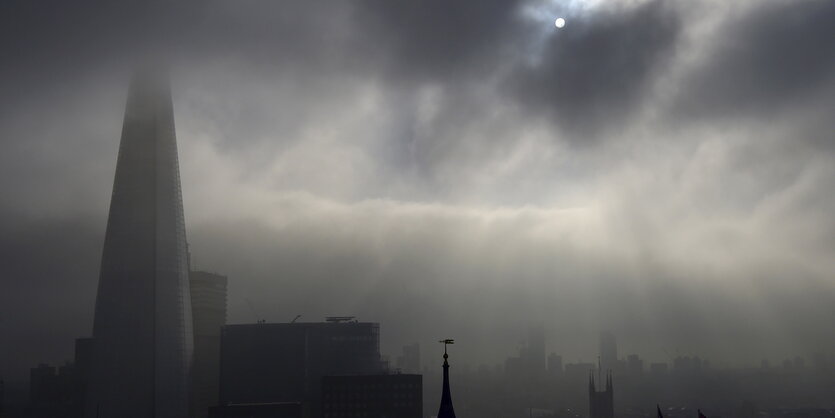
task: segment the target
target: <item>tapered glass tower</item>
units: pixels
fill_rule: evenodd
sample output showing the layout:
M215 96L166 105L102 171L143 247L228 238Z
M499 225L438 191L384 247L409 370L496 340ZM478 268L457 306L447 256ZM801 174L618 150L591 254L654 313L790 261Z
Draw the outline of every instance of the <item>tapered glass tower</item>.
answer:
M89 418L182 418L188 416L188 386L193 343L186 242L171 94L167 79L156 72L142 72L134 76L129 89L103 251L93 329L93 369L84 415Z

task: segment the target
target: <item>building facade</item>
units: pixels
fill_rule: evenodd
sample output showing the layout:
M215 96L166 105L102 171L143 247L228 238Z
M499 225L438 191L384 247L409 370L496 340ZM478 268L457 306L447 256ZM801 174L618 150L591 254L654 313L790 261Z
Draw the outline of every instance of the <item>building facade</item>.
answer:
M231 404L219 406L210 407L209 418L301 418L305 417L301 402L277 402L273 403L261 403Z
M419 373L421 370L420 347L419 343L412 343L414 344L407 345L403 347L403 351L401 355L396 358L396 368L405 373Z
M322 382L322 418L351 418L355 417L376 418L386 418L390 417L405 418L422 418L422 376L415 374L381 374L377 375L360 375L324 376Z
M200 271L191 271L189 275L193 322L194 346L194 356L190 405L190 417L195 418L206 418L210 407L217 405L218 401L219 383L220 343L221 328L225 325L227 309L227 277L218 274Z
M305 416L319 416L321 409L322 377L330 375L360 375L379 374L383 370L379 348L379 327L378 323L346 322L336 323L327 322L323 323L261 323L224 326L221 337L220 390L220 405L302 402Z

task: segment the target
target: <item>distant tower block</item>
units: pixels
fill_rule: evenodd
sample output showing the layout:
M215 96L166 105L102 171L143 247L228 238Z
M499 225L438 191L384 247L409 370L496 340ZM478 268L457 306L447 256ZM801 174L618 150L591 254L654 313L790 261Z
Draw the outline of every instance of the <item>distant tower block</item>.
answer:
M201 271L191 271L189 275L193 322L194 344L194 356L190 405L192 418L206 418L210 407L217 405L218 401L221 328L225 325L227 309L227 276Z
M129 89L102 257L93 328L93 360L90 386L85 407L85 415L89 418L182 418L188 416L188 388L193 346L192 316L188 276L186 240L172 102L167 79L154 72L141 72L134 76Z
M605 373L616 370L618 362L617 345L615 336L611 332L605 331L600 333L600 355L601 371Z
M449 381L449 369L447 349L447 345L454 344L454 340L450 339L445 339L445 340L438 341L444 344L444 352L443 359L444 357L443 370L443 382L442 397L437 418L456 418L452 402Z

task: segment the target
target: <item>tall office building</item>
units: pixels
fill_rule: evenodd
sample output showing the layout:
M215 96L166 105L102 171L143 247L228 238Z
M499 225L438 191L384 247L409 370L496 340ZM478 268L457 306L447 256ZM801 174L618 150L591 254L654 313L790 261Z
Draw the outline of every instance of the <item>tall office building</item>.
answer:
M182 418L188 415L188 387L193 346L192 317L188 277L186 241L172 103L168 82L156 72L140 72L132 79L128 95L103 251L93 327L93 365L85 412L86 417L117 418Z
M540 325L531 325L528 330L528 343L526 348L520 352L520 356L527 376L536 377L543 375L546 369L545 337L544 328Z
M616 370L618 366L617 346L615 337L611 332L605 331L600 333L600 344L599 348L600 356L600 364L601 370L605 373Z
M629 375L634 376L639 376L643 374L643 360L636 354L632 354L627 357L627 368Z
M206 418L210 407L217 405L218 401L219 384L220 342L221 328L225 325L226 317L227 277L217 274L200 271L191 271L189 275L193 320L194 350L193 376L191 389L190 414L191 418Z

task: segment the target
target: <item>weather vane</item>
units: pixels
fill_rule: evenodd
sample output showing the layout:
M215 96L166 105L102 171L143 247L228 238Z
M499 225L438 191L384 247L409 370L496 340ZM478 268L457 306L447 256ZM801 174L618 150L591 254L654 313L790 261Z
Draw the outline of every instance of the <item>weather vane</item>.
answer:
M446 358L447 354L447 345L452 344L454 344L454 339L444 339L439 341L439 343L444 343L444 355Z

